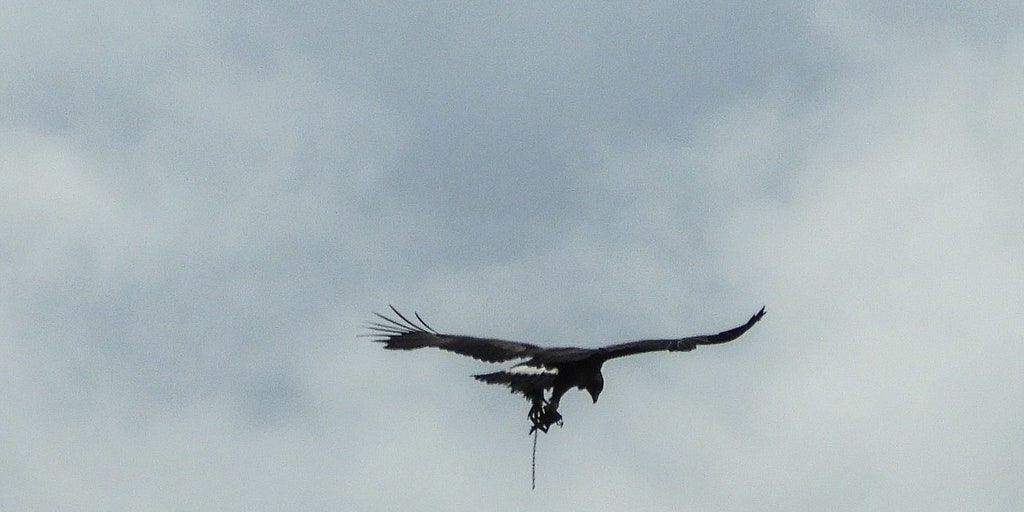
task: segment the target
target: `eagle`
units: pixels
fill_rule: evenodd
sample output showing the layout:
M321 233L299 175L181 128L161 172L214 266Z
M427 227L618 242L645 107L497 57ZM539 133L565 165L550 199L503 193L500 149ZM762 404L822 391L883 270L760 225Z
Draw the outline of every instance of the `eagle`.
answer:
M562 416L558 411L559 402L563 395L574 387L588 392L595 404L604 387L604 379L600 369L606 361L636 354L661 351L692 351L698 346L720 344L737 339L761 319L765 314L764 306L743 325L715 334L701 335L679 338L649 339L620 343L598 348L548 347L499 339L440 333L431 327L415 312L412 319L402 314L393 306L389 306L395 316L391 317L376 313L377 321L371 321L367 326L372 341L383 343L385 350L412 350L427 347L433 347L471 357L489 363L524 360L508 368L492 373L473 375L477 380L487 383L508 386L512 393L519 393L531 402L528 417L532 424L530 434L538 430L546 433L553 424L562 425Z

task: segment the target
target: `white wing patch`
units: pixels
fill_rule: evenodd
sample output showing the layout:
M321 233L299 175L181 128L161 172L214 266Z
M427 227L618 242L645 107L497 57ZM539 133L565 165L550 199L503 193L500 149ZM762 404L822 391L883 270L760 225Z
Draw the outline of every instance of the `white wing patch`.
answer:
M506 373L517 375L557 375L558 372L557 368L551 368L540 366L536 366L524 364L520 364L506 370Z

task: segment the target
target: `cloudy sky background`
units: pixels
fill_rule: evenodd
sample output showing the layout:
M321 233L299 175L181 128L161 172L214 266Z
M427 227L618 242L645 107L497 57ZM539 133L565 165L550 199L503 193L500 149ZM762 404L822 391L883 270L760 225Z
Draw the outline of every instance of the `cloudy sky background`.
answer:
M626 7L604 2L447 5L317 2L47 3L14 1L0 17L0 510L74 510L1021 510L1024 506L1024 329L1019 312L1024 300L1024 10L1018 2L776 2L757 4L662 2ZM640 356L605 366L606 388L598 405L575 391L562 402L566 425L539 439L537 491L531 490L527 403L466 377L492 367L438 351L391 353L356 337L365 321L389 304L421 313L438 330L585 347L631 339L716 332L739 324L765 304L765 320L735 343L688 353Z

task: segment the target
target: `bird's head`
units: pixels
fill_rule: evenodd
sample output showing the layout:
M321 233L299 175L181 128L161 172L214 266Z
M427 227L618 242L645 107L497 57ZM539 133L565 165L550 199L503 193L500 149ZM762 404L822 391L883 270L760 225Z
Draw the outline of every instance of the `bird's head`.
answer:
M598 398L603 389L604 385L603 375L598 371L595 376L586 384L586 389L592 398L594 403L598 402Z

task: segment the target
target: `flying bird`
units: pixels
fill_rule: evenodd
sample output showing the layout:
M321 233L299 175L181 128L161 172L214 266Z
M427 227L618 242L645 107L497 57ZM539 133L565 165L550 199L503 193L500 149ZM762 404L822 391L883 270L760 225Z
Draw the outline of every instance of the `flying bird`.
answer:
M497 372L474 375L476 379L486 383L509 386L512 393L520 393L532 403L528 418L533 423L529 433L539 430L546 433L552 424L562 425L562 417L558 410L560 400L565 393L574 387L588 392L595 404L604 387L604 379L600 369L607 360L648 352L665 351L692 351L698 346L725 343L740 337L765 315L763 307L744 324L717 334L692 336L682 338L650 339L615 344L599 348L558 347L548 348L526 343L497 339L439 333L427 324L416 312L412 320L390 305L395 318L375 313L379 320L368 324L369 336L389 350L411 350L426 347L433 347L492 363L520 360L524 361Z

